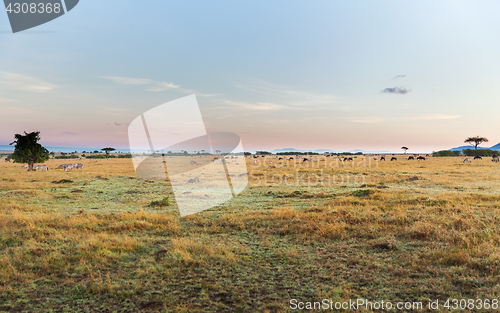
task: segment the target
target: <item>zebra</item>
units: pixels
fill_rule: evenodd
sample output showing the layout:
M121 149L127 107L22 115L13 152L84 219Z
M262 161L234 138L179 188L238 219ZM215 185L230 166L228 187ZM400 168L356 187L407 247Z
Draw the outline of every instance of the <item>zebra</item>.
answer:
M22 169L24 169L28 168L28 165L24 165L23 164Z
M499 157L497 155L493 155L492 160L492 162L499 162Z
M73 167L77 169L83 169L83 164L79 163L75 163L77 164L73 164Z
M72 171L75 166L72 164L67 164L64 169L65 173L66 172L70 170Z
M466 163L471 163L472 162L472 158L468 157L469 158L464 159L463 163L465 164Z
M48 170L48 166L46 165L36 165L35 168L35 170Z
M69 165L67 164L62 164L57 167L58 168L65 168Z

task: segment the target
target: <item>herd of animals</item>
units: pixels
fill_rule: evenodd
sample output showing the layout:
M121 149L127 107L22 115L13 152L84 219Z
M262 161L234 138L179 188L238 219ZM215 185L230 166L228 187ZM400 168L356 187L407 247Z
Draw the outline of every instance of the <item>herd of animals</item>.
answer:
M408 156L407 160L416 160L420 161L420 160L424 161L429 155L427 154L426 156L422 156L412 155ZM474 160L482 160L482 156L475 156L474 158L468 157L464 159L463 163L470 163ZM300 159L299 156L294 156L297 160L302 160L302 162L313 162L315 158L309 157L303 157ZM339 159L341 162L354 161L353 157L344 157L343 160L340 156ZM499 162L499 155L492 155L492 162ZM266 155L254 155L252 156L255 160L260 157L266 157ZM382 155L378 161L386 161L386 156ZM390 159L390 161L398 161L397 157L393 156ZM278 159L278 161L283 161L285 158L276 156ZM286 161L293 161L294 157L288 157ZM324 155L327 157L332 157L335 155ZM374 160L378 160L375 157ZM256 162L254 159L254 165Z
M64 169L65 172L69 171L73 171L73 169L83 169L83 166L85 166L81 163L77 163L73 164L62 164L57 167L57 168L61 168ZM49 169L47 165L43 164L41 165L36 165L34 166L34 170L43 170L47 171ZM26 164L21 167L23 169L28 169L28 165L27 166ZM6 162L10 162L11 159L10 158L6 158L5 160Z
M69 171L73 171L73 169L83 169L83 164L79 163L73 164L61 164L56 168L62 168L65 172ZM473 160L482 160L482 156L475 156L474 158L470 157L466 157L463 161L463 163L472 163ZM410 155L407 160L415 160L426 160L426 157L429 157L429 155L423 156L416 156ZM44 164L34 166L34 170L49 170L48 166ZM307 162L314 162L314 157L304 157L301 159L302 163ZM339 161L340 160L344 162L353 161L355 160L351 157L344 157L343 159L339 157ZM499 155L492 155L492 162L499 162ZM384 155L380 157L379 161L386 161L386 157ZM397 161L398 159L393 155L389 161ZM5 159L6 163L11 161L11 157L6 157ZM293 161L294 157L292 156L287 158L287 161ZM285 158L277 156L278 161L283 161ZM251 156L255 159L259 158L259 154ZM27 169L29 165L23 165L21 169ZM195 161L191 161L191 165L192 164L198 165ZM326 157L332 157L335 155L328 155L327 153ZM296 160L300 160L299 156L295 156ZM260 155L260 157L266 157L266 155ZM236 157L230 156L231 160ZM225 159L229 159L229 157L225 157ZM254 160L254 164L256 164L256 160ZM219 158L215 157L214 160ZM375 157L374 160L378 160Z

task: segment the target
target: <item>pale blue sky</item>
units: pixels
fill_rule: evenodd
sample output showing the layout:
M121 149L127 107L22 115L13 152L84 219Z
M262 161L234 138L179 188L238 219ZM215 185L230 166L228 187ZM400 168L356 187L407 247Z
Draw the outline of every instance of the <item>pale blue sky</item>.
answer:
M410 146L410 151L431 151L460 145L467 136L481 135L489 138L492 146L500 141L496 128L500 115L500 40L499 2L495 1L156 1L104 1L82 0L71 12L51 22L21 33L11 34L6 13L0 13L0 145L12 142L14 132L40 130L45 145L84 147L107 146L128 147L127 126L136 116L158 105L193 93L197 96L207 128L212 131L226 131L239 133L247 150L283 148L348 150L353 149L398 151L402 145ZM398 86L411 90L405 94L381 93L383 89Z

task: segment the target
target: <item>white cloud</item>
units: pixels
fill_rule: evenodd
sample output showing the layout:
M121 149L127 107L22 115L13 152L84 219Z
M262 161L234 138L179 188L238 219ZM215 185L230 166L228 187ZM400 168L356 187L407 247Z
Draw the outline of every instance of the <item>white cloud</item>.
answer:
M458 118L461 116L457 115L449 115L441 114L437 114L435 115L427 115L423 116L411 117L408 119L413 120L435 120L452 119Z
M5 72L0 74L1 79L0 82L0 86L9 89L27 91L41 93L47 92L54 89L58 87L58 86L37 78L29 76L12 73L7 73Z
M181 88L180 86L173 83L167 82L162 82L154 81L150 79L138 78L123 77L113 76L103 76L100 78L104 78L120 84L135 85L151 85L145 90L151 92L161 92L167 90L177 90L184 93L191 94L195 94L202 97L213 97L221 94L207 94L199 92L195 90Z
M0 103L7 103L18 102L17 100L9 99L1 97L0 98Z
M153 92L158 92L163 91L169 89L178 89L180 86L170 83L164 82L158 82L160 83L155 83L155 85L145 90Z
M288 87L259 80L250 80L243 83L237 83L236 87L240 89L263 95L274 100L271 101L285 103L290 106L310 106L319 105L323 106L326 105L335 106L336 97L329 94L316 94L305 91L295 90Z
M256 102L258 103L241 102L228 100L224 100L222 101L230 106L227 108L233 108L246 110L263 111L273 111L277 110L288 109L289 107L283 105L272 103Z
M103 76L101 77L120 84L137 85L153 84L153 81L149 79L139 78L121 77L113 76Z
M349 120L354 123L381 123L383 122L399 120L399 121L404 120L409 120L413 121L422 120L438 120L455 119L461 117L458 115L450 115L440 114L437 114L433 115L429 115L409 117L394 117L390 118L372 117L353 119Z
M352 119L351 122L356 123L368 123L366 124L381 123L387 121L387 119L379 118L363 118L359 119Z

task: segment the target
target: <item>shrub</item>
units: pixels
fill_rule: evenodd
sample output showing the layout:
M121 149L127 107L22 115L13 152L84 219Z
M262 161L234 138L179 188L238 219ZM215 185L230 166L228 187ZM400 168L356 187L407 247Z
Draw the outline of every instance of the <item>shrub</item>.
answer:
M161 200L155 201L151 201L149 205L151 207L165 206L169 206L170 204L168 195Z

